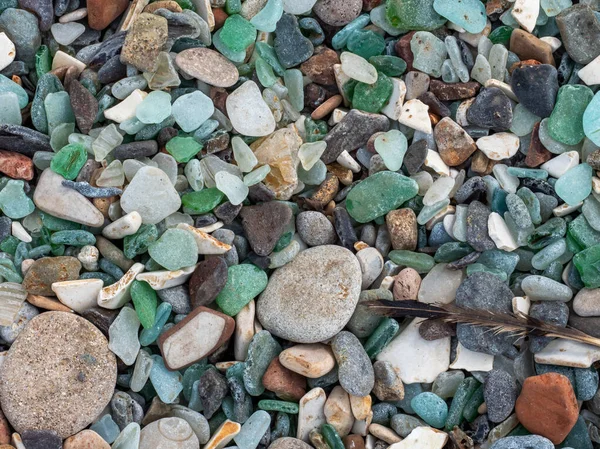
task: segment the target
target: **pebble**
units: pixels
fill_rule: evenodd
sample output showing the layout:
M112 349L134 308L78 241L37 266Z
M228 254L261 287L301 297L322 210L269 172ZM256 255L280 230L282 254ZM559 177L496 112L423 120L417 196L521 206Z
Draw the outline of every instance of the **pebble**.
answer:
M92 448L97 449L109 449L110 445L98 434L91 430L84 430L70 437L65 440L63 445L63 449L88 449Z
M35 318L34 325L28 326L21 332L4 360L2 381L0 385L2 410L13 427L20 432L27 429L35 430L54 429L62 439L79 432L92 422L110 401L116 378L116 363L114 355L109 351L106 339L97 329L84 319L73 314L61 312L47 312ZM46 351L40 343L41 340L53 345L54 351ZM45 391L43 399L30 396L34 391ZM79 329L76 334L71 331L75 328Z
M144 427L140 433L139 449L148 449L158 447L172 449L199 449L200 445L198 439L191 426L183 419L175 417L171 417L158 420Z
M526 379L516 402L515 411L520 423L531 432L547 438L555 444L561 443L576 423L578 414L577 401L571 384L565 376L555 373L548 373L537 376L533 376Z
M346 325L353 313L359 298L361 273L358 261L348 250L330 245L324 245L304 250L291 262L276 271L272 276L267 287L257 302L257 315L264 328L282 338L299 343L311 343L323 341L334 336ZM297 290L298 280L307 276L317 280L301 290ZM297 299L293 304L286 300L291 294ZM325 272L323 267L329 267ZM335 279L336 285L331 281Z
M507 419L512 412L514 408L518 392L518 387L515 378L503 370L496 369L489 372L488 376L485 380L483 393L489 419L495 423L499 423Z
M318 378L323 376L330 372L334 367L336 362L332 351L329 346L319 343L292 346L279 354L279 361L282 366L305 377L312 378Z
M231 87L237 82L239 75L235 66L228 60L216 51L205 48L191 48L178 53L175 61L178 67L188 75L213 86L220 87Z

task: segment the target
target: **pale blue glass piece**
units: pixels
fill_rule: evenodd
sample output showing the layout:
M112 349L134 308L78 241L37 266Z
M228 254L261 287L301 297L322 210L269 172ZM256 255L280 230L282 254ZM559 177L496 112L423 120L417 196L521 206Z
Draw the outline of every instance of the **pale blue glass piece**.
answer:
M149 377L151 369L153 365L153 360L151 356L147 351L143 349L139 351L130 383L130 387L132 391L137 392L143 389Z
M374 144L376 152L381 156L388 170L393 171L397 171L401 168L408 146L407 140L403 133L397 130L391 130L378 136L375 140Z
M273 69L276 74L280 76L283 76L285 72L285 68L280 63L273 47L265 42L256 42L255 48L259 56L265 60Z
M487 59L489 56L490 51L493 45L494 45L490 39L486 36L482 36L479 41L477 48L477 51L478 55L481 55Z
M567 249L566 240L564 239L560 239L548 245L535 254L532 259L531 262L534 268L538 270L543 270L547 268L553 262L558 259L564 254Z
M198 412L202 412L203 410L202 402L199 391L200 380L196 380L193 384L189 401L188 406L191 409Z
M75 123L65 123L59 125L52 131L50 139L50 144L53 150L57 152L69 143L69 136L74 133L75 127ZM0 105L3 103L0 97Z
M515 20L512 14L513 6L510 7L510 8L503 13L500 17L501 22L505 25L517 29L520 27L519 23Z
M336 33L332 39L332 47L336 50L340 50L345 47L349 38L353 31L361 29L368 25L370 23L371 19L369 14L363 14L358 17L346 25L346 26Z
M434 0L433 7L438 14L463 28L470 33L477 34L484 30L487 20L485 5L479 0Z
M166 302L162 302L157 309L155 321L154 325L150 328L141 330L139 339L142 346L148 346L156 341L169 317L171 313L172 305Z
M34 164L37 169L44 170L50 167L51 162L54 157L56 153L52 152L41 151L37 151L34 155L32 159Z
M267 4L249 21L258 31L271 32L275 31L276 25L283 13L283 0L268 0Z
M274 73L273 69L262 57L257 57L255 63L255 67L257 76L260 83L264 87L270 87L277 82L277 78Z
M134 135L143 129L146 125L137 119L137 117L133 117L121 123L119 126L120 129L129 135Z
M243 63L246 57L246 50L242 51L236 52L230 50L222 41L220 37L221 29L219 29L213 36L212 42L215 48L225 57L233 62L238 63Z
M18 98L19 108L22 109L26 107L29 101L28 96L26 92L21 86L10 79L4 75L0 75L0 92L11 92L17 95Z
M468 82L470 78L469 71L467 67L462 58L461 50L458 43L456 37L452 36L447 36L444 41L448 55L456 73L461 82Z
M445 424L448 413L448 407L446 403L443 399L431 392L424 392L414 397L411 401L411 406L415 413L428 424L436 428L442 428Z
M172 106L172 113L177 123L184 132L191 132L196 130L207 120L214 114L214 105L212 100L199 90L194 92L187 94L181 96L175 100Z
M143 124L155 124L160 123L166 119L171 115L171 96L169 93L161 91L153 91L148 94L140 104L136 107L136 116Z
M586 137L596 145L600 146L600 92L597 92L588 105L583 115L583 127Z
M572 0L541 0L541 8L545 13L549 17L553 17L557 15L562 11L572 6Z
M12 219L20 219L30 214L35 210L35 206L32 200L25 194L24 187L24 181L11 179L6 184L4 188L0 191L0 208L5 215Z
M592 183L593 169L586 163L582 163L572 168L559 178L554 186L556 194L568 204L571 205L575 205L587 198L590 194L592 189Z
M259 410L252 414L248 420L243 425L239 433L233 438L239 449L256 449L265 433L269 428L271 421L270 415L265 410Z
M505 76L507 59L508 59L508 50L502 44L496 44L492 46L488 59L491 69L491 77L496 80L503 81Z
M411 50L414 55L413 67L438 79L441 75L442 66L446 58L447 53L445 43L431 33L426 31L419 31L414 34L410 42Z
M420 212L417 217L417 223L421 225L425 224L439 212L450 204L450 199L445 199L437 202L430 206L424 206Z
M22 123L21 109L19 105L19 98L15 93L10 91L0 92L0 124L4 124L21 125Z
M44 100L44 104L50 133L59 125L63 123L75 123L75 117L70 102L70 98L68 92L60 91L62 92L49 93Z
M115 423L110 414L106 414L96 422L90 426L90 430L94 431L104 439L108 444L112 444L116 439L119 436L120 430L117 424Z
M476 81L483 85L491 78L491 68L488 61L482 54L478 54L476 58L475 63L471 72L471 78Z
M253 185L257 184L266 178L266 176L270 173L271 169L269 165L265 165L256 169L244 176L243 181L245 185L249 187Z
M136 360L140 348L140 344L138 338L138 332L140 324L137 314L134 309L128 307L124 307L109 328L109 349L119 357L126 365L131 366Z
M150 372L150 380L160 399L166 404L174 403L183 389L182 376L178 371L170 371L166 368L162 357L158 355L152 355L154 363Z
M508 51L507 56L506 69L508 70L516 63L520 62L520 59L518 55L511 51Z
M140 426L137 422L133 422L128 424L119 435L111 447L111 449L139 449L140 436L141 432Z
M184 173L189 184L191 188L195 191L199 191L203 189L204 185L204 181L202 172L201 168L201 164L200 160L196 159L192 159L185 165Z
M548 15L547 15L542 7L541 9L540 7L538 16L536 20L536 26L542 26L546 25L549 19Z
M288 92L290 102L296 111L301 112L304 108L304 91L303 76L301 71L297 69L291 69L285 71L284 78L284 82Z
M510 130L512 132L519 137L525 136L531 133L536 123L540 121L540 117L539 117L532 113L520 103L513 108L513 119Z
M455 70L454 66L452 64L450 59L446 59L442 66L442 80L447 83L458 83L460 80L458 75Z
M318 185L322 183L325 179L327 174L327 168L324 162L320 158L310 170L304 170L300 164L298 167L298 179L307 185Z

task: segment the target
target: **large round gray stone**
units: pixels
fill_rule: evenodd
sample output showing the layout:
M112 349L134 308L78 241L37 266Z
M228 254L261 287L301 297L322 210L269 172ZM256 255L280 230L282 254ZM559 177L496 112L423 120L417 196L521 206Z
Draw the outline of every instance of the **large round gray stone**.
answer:
M267 287L258 300L257 307L258 318L265 329L277 336L297 343L313 343L326 340L334 336L343 329L355 310L361 290L361 270L357 258L348 250L340 246L324 245L304 250L291 262L273 273Z

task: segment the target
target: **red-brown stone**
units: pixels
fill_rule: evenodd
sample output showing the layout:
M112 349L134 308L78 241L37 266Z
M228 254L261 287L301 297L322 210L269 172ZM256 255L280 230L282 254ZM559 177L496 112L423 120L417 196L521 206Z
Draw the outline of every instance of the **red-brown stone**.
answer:
M14 179L26 180L28 181L32 179L34 174L34 167L32 159L22 154L8 151L0 150L0 172Z

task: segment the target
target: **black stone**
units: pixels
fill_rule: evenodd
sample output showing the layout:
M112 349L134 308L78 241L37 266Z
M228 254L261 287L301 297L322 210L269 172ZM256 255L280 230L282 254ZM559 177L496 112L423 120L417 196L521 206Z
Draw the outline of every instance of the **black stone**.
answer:
M488 218L490 214L489 208L479 201L474 201L468 206L467 217L467 243L477 251L483 251L497 248L489 236L488 229Z
M427 143L425 140L420 140L413 143L409 146L404 158L403 163L407 170L410 175L413 175L419 172L425 161L428 152Z
M93 69L97 69L103 65L109 60L115 56L120 54L127 32L119 32L106 39L100 44L96 44L93 48L93 53L86 58L81 59L80 54L81 52L77 54L77 59L79 59Z
M354 245L358 240L357 234L353 227L352 221L346 209L339 207L334 208L333 214L334 220L334 226L337 234L340 240L341 245L350 250L354 250Z
M218 219L222 221L226 224L230 224L237 217L243 206L242 204L234 206L228 201L214 209L214 213Z
M499 423L505 420L513 411L517 397L518 391L518 386L515 378L510 374L503 370L495 369L489 372L484 384L484 397L487 407L487 411L489 420L495 423Z
M293 14L284 13L281 18L277 23L275 31L274 48L281 65L286 69L294 67L308 60L314 54L314 46L312 42L302 34L298 24L298 19Z
M474 176L474 177L467 179L461 187L456 191L454 198L458 204L462 204L471 202L475 200L479 200L484 199L487 193L487 187L483 179L479 176Z
M119 310L111 310L98 307L93 307L83 312L82 316L93 324L107 337L110 336L108 332L110 327L118 315Z
M122 430L128 425L134 422L134 400L126 393L118 390L113 396L110 402L111 411L112 411L111 415L113 419L118 426Z
M509 287L497 276L484 272L477 272L465 279L458 288L456 294L456 305L467 308L501 312L511 312L513 294ZM502 354L510 350L513 338L504 334L498 335L485 328L460 323L457 327L457 337L459 342L469 350L494 355Z
M248 255L247 260L251 263L264 270L268 269L269 266L271 262L270 257L266 256L259 256L255 253L251 251Z
M418 101L419 100L429 107L429 111L439 116L444 117L450 117L451 113L450 109L444 104L431 92L425 92L418 97Z
M526 187L535 193L541 193L552 196L558 199L558 197L552 185L547 182L540 179L526 178L522 178L521 181L522 187Z
M22 9L27 10L34 13L38 16L39 20L39 26L40 30L45 32L49 30L53 22L54 16L54 6L51 0L19 0L19 7Z
M170 140L178 135L178 130L173 127L166 127L160 130L157 138L158 146L160 147L164 147Z
M419 325L419 333L422 338L428 341L432 341L448 337L452 337L456 335L456 325L447 323L437 320L432 320L430 321L425 321Z
M559 86L558 81L558 72L554 66L547 64L540 65L529 65L518 68L513 71L511 79L511 86L520 103L528 110L539 117L544 118L549 117L553 111Z
M533 318L562 327L566 327L569 317L569 309L567 305L561 302L555 302L541 301L533 304L530 309L529 315ZM534 354L541 351L545 346L553 340L554 338L537 336L532 336L530 339L530 351Z
M267 202L271 201L275 198L275 194L263 183L261 182L250 187L249 186L249 190L248 199L254 203Z
M233 416L230 418L237 422L244 422L251 416L253 409L252 397L246 392L243 381L240 377L234 375L227 378L228 385L233 401Z
M198 37L201 32L201 30L196 19L192 16L181 12L174 12L164 8L160 8L153 13L167 19L168 25L168 38L174 40L181 38L193 38Z
M142 141L132 142L120 145L115 148L113 154L116 159L122 160L154 156L158 151L158 145L156 141L152 140Z
M12 221L9 217L3 216L1 217L0 218L0 242L2 242L7 236L11 235Z
M214 368L210 368L201 375L198 387L200 401L203 408L203 414L208 420L212 417L214 413L220 409L223 400L226 396L229 390L226 378L215 369Z
M194 226L200 228L208 226L213 224L217 222L219 220L211 213L207 213L209 214L205 214L197 216L196 215Z
M472 252L467 255L455 261L451 262L447 264L447 268L453 270L460 270L477 261L482 254L479 252Z
M371 136L378 132L386 132L389 128L389 119L382 115L364 112L353 109L325 136L324 140L327 144L327 148L321 158L323 162L327 164L335 162L339 155L345 150L351 152L366 144Z
M498 88L491 87L482 89L477 96L474 102L469 108L466 115L467 120L470 124L486 128L492 128L498 130L506 130L511 127L513 116L511 100Z
M272 252L286 227L293 217L292 209L285 204L274 202L271 202L253 206L246 206L242 208L240 215L245 234L252 249L258 256L267 256Z
M53 152L50 143L50 138L46 135L24 126L8 124L0 124L0 148L9 151L14 151L32 157L38 151L42 151Z
M21 433L22 442L27 449L62 449L62 440L56 431L50 430L26 430Z
M115 82L126 77L127 77L127 66L120 61L120 56L117 55L113 57L103 65L98 72L98 80L103 84L107 84Z

